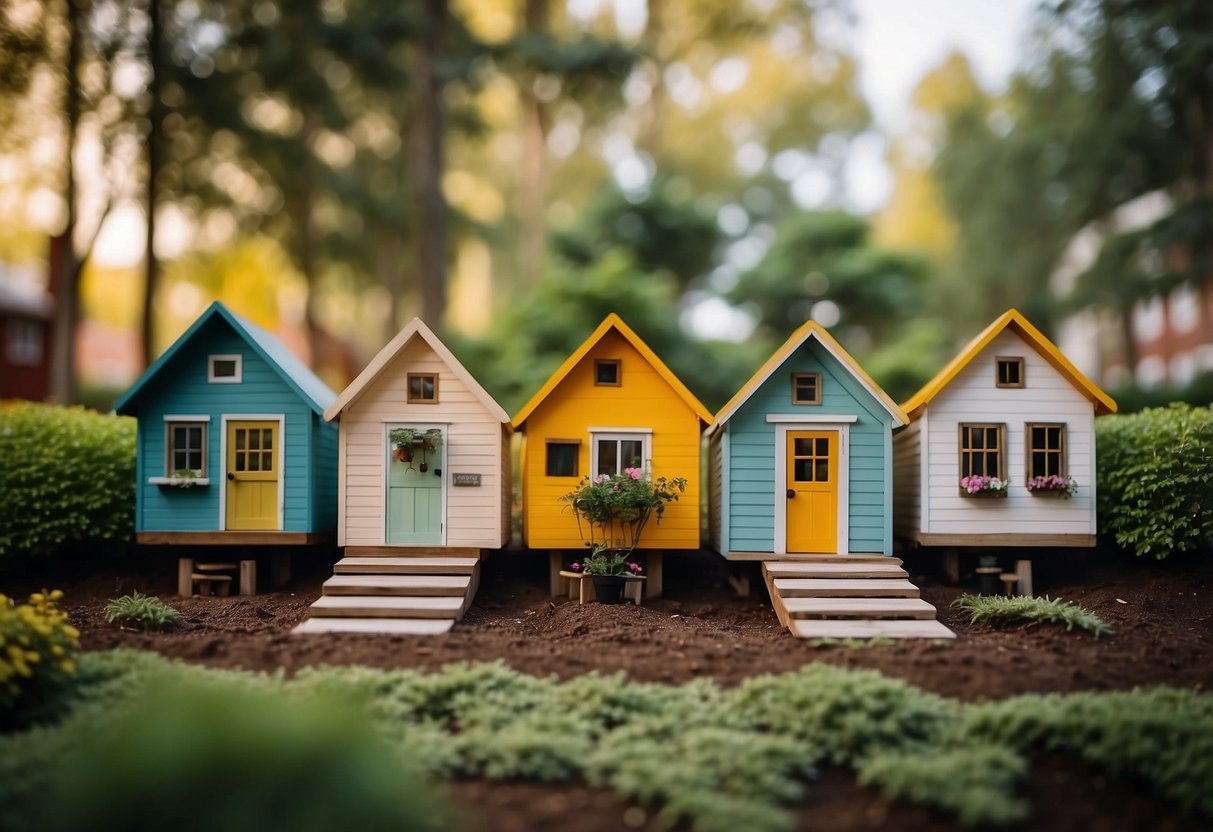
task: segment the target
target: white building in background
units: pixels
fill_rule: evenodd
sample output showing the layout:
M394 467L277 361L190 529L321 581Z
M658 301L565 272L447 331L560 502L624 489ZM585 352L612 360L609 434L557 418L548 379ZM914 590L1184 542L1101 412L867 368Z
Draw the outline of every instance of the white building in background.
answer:
M1168 292L1136 301L1130 315L1129 328L1133 341L1134 367L1127 366L1123 324L1114 310L1085 310L1063 321L1057 332L1057 344L1081 371L1106 387L1115 387L1133 381L1144 387L1184 387L1200 373L1213 372L1213 273L1197 285L1185 284ZM1145 228L1167 215L1174 207L1169 195L1155 190L1120 206L1107 221L1087 226L1072 239L1050 281L1054 294L1061 299L1071 292L1079 275L1095 264L1106 238ZM1162 273L1164 257L1185 257L1187 252L1157 252L1153 272Z

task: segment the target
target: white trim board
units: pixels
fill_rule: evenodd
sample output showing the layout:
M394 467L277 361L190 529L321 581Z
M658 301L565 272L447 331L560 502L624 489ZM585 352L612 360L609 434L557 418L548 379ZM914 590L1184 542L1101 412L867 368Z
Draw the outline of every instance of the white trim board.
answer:
M776 424L818 424L825 425L852 424L858 422L858 416L854 414L835 415L831 414L766 414L766 422Z
M219 491L219 515L217 529L226 531L227 456L226 452L228 421L277 421L279 426L278 435L278 531L284 530L286 465L286 440L285 431L286 421L285 414L222 414L221 419L220 451L221 487Z
M778 423L775 430L774 522L773 554L788 555L786 542L787 436L789 431L806 429L800 423ZM839 437L837 526L836 531L836 552L827 554L848 554L849 547L849 424L836 421L832 423L815 423L813 429L838 433Z
M209 354L207 361L207 382L213 384L237 384L242 383L242 372L243 358L242 354ZM232 361L234 365L234 374L230 376L215 376L215 363L220 361Z
M210 415L173 414L166 414L162 417L164 422L196 422L209 423L211 419Z

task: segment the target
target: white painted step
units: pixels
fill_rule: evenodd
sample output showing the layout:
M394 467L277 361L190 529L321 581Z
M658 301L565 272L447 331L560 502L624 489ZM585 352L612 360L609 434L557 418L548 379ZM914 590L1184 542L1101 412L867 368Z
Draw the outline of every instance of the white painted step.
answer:
M839 579L817 578L775 578L773 582L776 590L783 598L806 597L889 597L918 598L919 589L907 580L895 579Z
M458 596L351 596L339 595L321 597L312 604L310 614L314 617L332 617L435 618L459 618L466 600Z
M793 635L802 638L864 639L877 637L951 639L956 635L940 622L932 620L814 620L796 619L790 622L790 629Z
M474 557L373 557L346 557L336 563L334 570L336 574L444 574L449 575L462 574L471 575L474 571L479 560Z
M919 598L853 598L793 597L782 600L789 615L794 618L818 618L822 617L852 619L895 618L914 619L935 619L936 607Z
M305 621L292 630L292 634L301 635L331 633L354 633L427 636L448 633L455 623L453 619L360 618L312 618Z
M357 574L337 574L325 581L323 588L323 595L350 595L363 596L372 595L427 596L464 596L471 582L471 575L405 575L391 574L379 575Z
M855 563L823 562L818 563L806 562L769 561L764 564L768 575L775 577L827 578L906 578L907 574L898 564L869 562Z

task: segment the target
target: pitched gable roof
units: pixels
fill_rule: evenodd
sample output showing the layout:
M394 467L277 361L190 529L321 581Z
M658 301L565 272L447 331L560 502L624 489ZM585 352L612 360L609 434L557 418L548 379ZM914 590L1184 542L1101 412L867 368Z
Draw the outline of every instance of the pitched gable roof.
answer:
M402 351L414 340L419 338L427 344L454 375L459 379L494 418L506 425L510 422L509 416L420 318L415 317L386 345L324 412L325 420L332 421L356 401Z
M546 382L513 418L512 424L515 429L519 428L540 404L567 376L599 341L611 330L618 332L652 367L704 424L711 423L711 415L693 394L638 335L627 326L617 314L610 312L593 333L563 362Z
M125 393L116 400L114 407L118 413L129 413L147 385L196 334L213 318L221 319L252 348L313 411L321 415L334 398L334 394L322 380L318 377L279 340L269 332L231 311L220 302L214 301L172 345L153 362Z
M1006 329L1012 329L1047 362L1052 366L1094 405L1096 415L1117 412L1116 402L1076 368L1049 339L1038 330L1016 309L1010 309L994 321L973 339L932 379L902 406L912 420L921 415L921 410L965 368L978 354Z
M710 435L731 418L741 407L786 360L792 353L811 338L815 340L842 365L857 382L892 416L896 426L907 424L908 419L903 411L822 326L810 319L800 326L784 343L754 374L718 413L714 422L706 433Z

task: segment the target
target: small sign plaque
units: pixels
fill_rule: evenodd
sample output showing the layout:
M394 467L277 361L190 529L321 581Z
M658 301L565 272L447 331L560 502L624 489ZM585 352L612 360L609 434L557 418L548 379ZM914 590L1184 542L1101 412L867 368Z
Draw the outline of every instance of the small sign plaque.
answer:
M481 486L481 474L477 473L453 473L453 485L458 487Z

